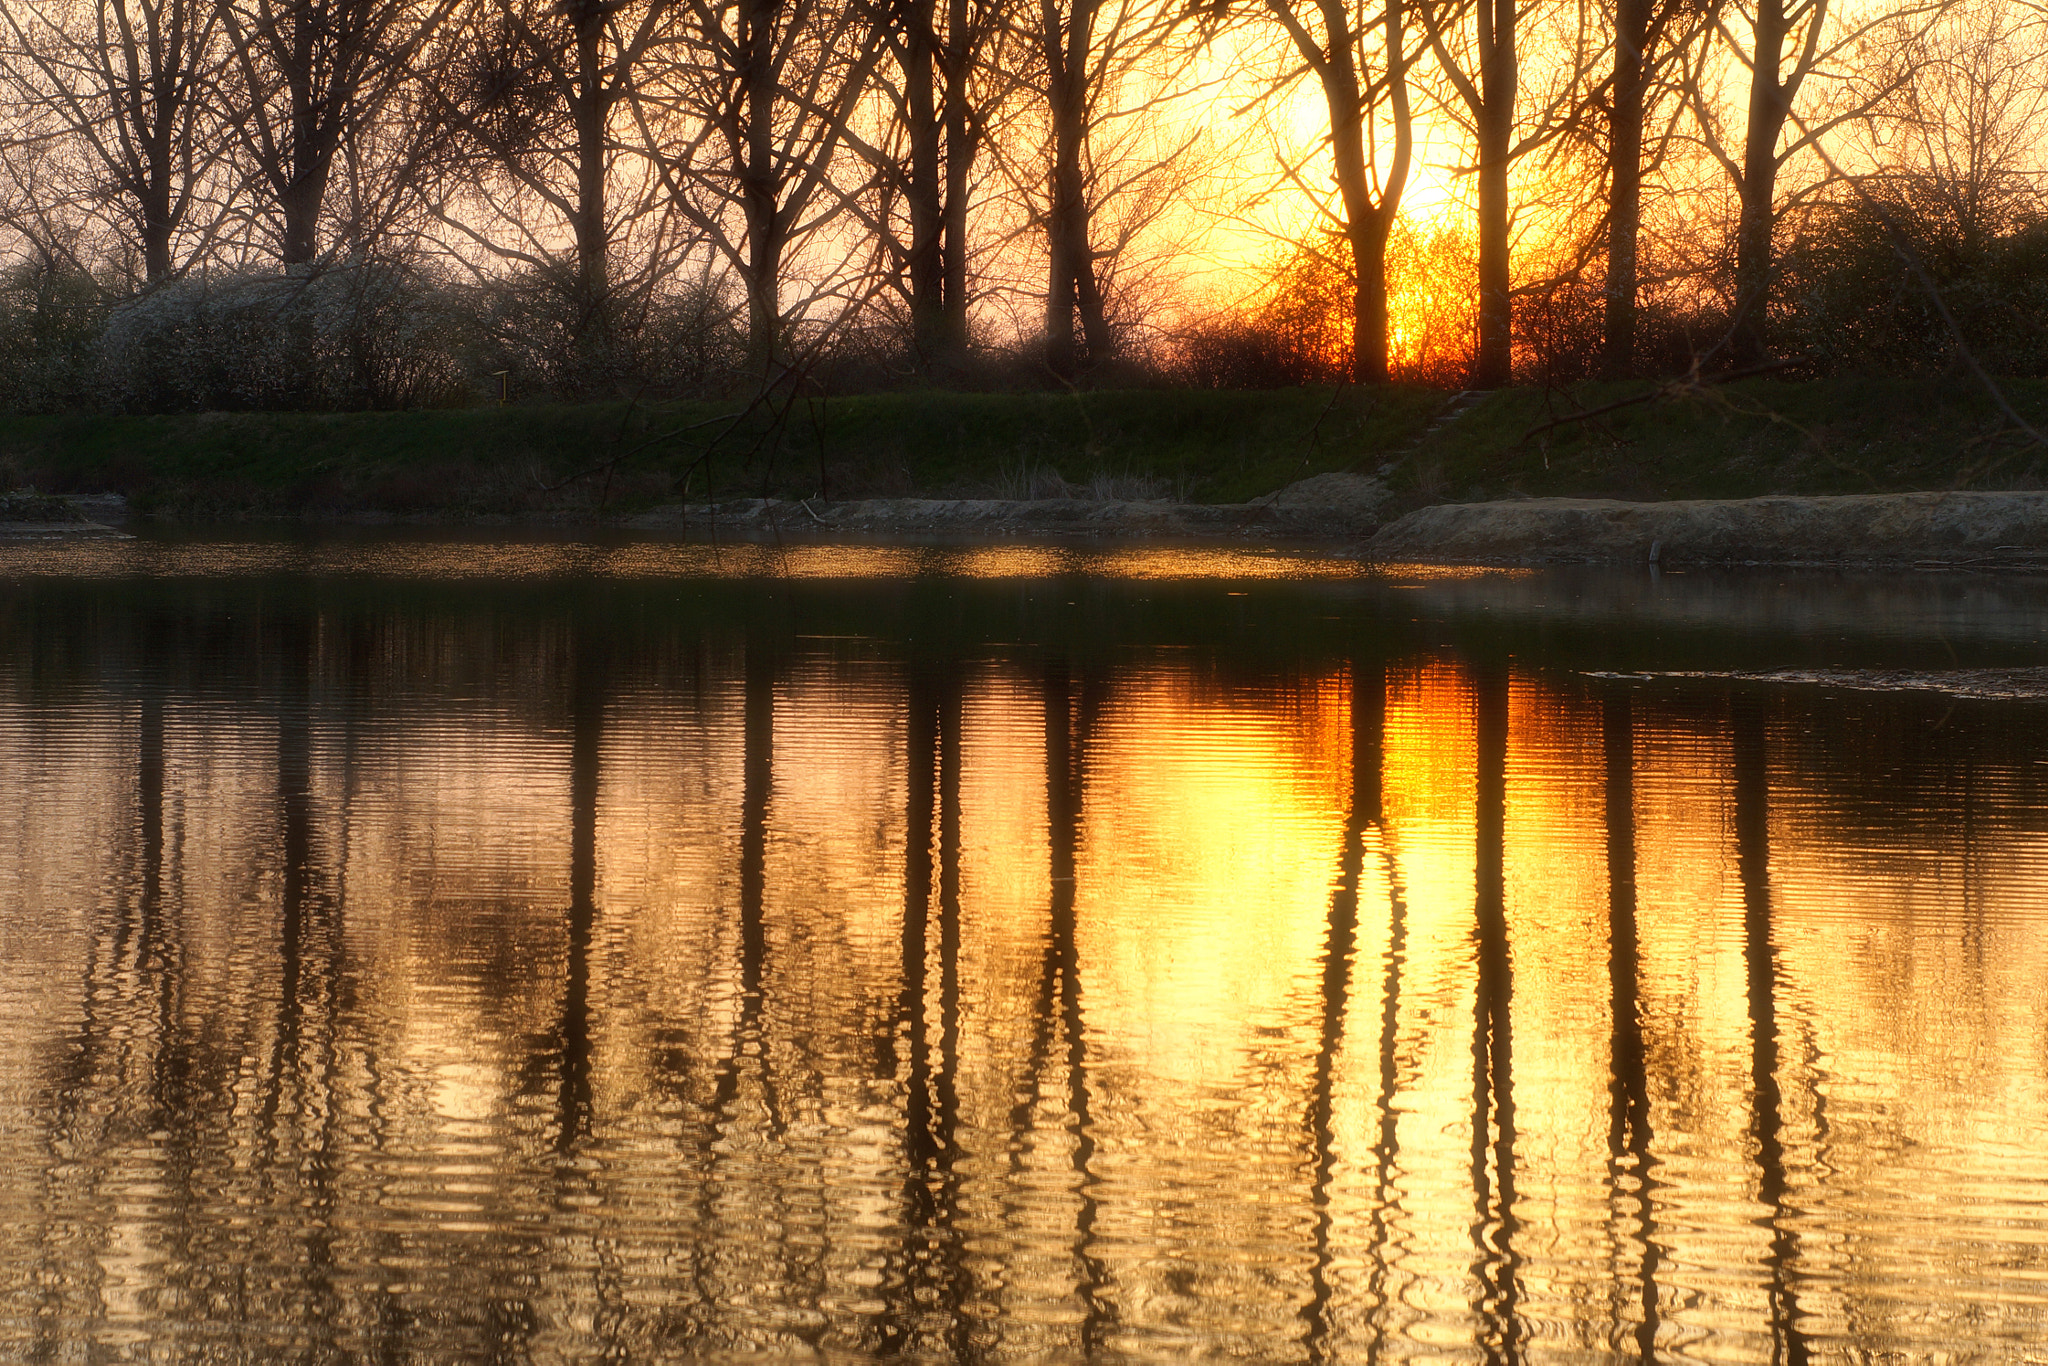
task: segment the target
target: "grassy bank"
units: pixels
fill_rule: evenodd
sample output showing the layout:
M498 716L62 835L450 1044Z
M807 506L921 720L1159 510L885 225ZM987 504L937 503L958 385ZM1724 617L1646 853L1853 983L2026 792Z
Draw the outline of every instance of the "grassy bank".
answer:
M1871 376L1805 381L1751 380L1578 416L1650 391L1645 384L1588 384L1567 392L1520 389L1493 394L1435 433L1393 479L1411 503L1470 501L1507 496L1602 496L1635 500L2040 487L2048 478L2048 451L2021 435L1981 386L1966 377L1911 379ZM2048 429L2048 381L2008 380L2001 385L2009 401L2036 429Z
M1518 389L1493 394L1431 430L1449 396L1411 388L1244 392L1162 391L993 395L906 393L801 401L782 414L717 405L512 407L400 413L0 417L0 486L127 494L137 507L179 517L270 515L587 515L714 493L720 496L1112 496L1238 502L1315 473L1397 466L1390 478L1405 505L1527 494L1660 498L2038 485L2048 473L2048 453L2015 437L1986 394L1961 380L1840 379L1805 382L1753 381L1614 410L1588 420L1545 424L1643 392L1646 386L1585 386L1569 393ZM2014 381L2007 392L2029 421L2048 427L2048 382Z
M1444 400L1431 390L1397 388L1236 393L1151 391L1000 395L905 393L800 401L782 413L724 405L589 405L382 413L0 418L0 482L52 490L124 492L139 506L173 514L532 513L626 510L687 495L851 498L904 495L1038 497L1066 494L1235 502L1313 473L1352 468L1367 454L1411 444Z

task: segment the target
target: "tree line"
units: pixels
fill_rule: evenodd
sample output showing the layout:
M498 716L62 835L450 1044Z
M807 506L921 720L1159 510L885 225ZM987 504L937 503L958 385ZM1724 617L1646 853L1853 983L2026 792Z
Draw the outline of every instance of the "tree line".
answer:
M14 407L105 401L128 407L385 405L445 401L490 383L508 393L732 392L786 383L1105 383L1152 377L1211 384L1414 379L1469 385L1797 365L1937 363L1974 333L1996 368L2040 365L2042 180L2035 127L2048 95L2044 15L2021 0L399 0L10 0L0 11L0 248L10 260L0 350L15 362Z

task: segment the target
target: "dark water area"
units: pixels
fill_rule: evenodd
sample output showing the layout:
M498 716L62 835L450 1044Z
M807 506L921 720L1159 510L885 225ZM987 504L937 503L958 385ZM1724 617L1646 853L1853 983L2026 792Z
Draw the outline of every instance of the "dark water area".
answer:
M2019 576L1433 571L1242 551L701 546L387 537L0 544L0 1360L69 1362L1340 1361L2048 1362L2048 584Z

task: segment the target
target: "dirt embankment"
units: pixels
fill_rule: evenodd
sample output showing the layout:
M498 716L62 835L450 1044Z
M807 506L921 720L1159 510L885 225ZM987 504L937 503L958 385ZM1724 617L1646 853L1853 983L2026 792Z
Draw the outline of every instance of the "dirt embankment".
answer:
M1432 506L1383 524L1389 494L1376 479L1325 474L1249 504L1207 505L1145 500L882 499L829 504L773 500L656 509L627 523L648 530L701 530L716 522L738 534L764 531L1021 539L1046 536L1084 536L1104 539L1298 537L1344 541L1372 560L1460 563L1865 564L2033 564L2048 560L2048 492L1960 492L1644 502L1580 499L1530 499Z
M714 509L701 504L672 504L624 519L634 529L708 531L714 526L748 534L760 532L959 536L981 539L1027 539L1038 536L1076 536L1109 539L1206 539L1269 536L1353 540L1372 534L1391 495L1377 478L1337 473L1315 476L1248 503L1206 504L1144 499L1093 500L1084 498L992 499L891 498L836 502L813 500L754 499L721 503Z
M1643 502L1584 499L1536 499L1432 506L1412 512L1376 532L1362 547L1374 559L1493 563L1908 564L2034 563L2048 558L2048 491L1923 493Z

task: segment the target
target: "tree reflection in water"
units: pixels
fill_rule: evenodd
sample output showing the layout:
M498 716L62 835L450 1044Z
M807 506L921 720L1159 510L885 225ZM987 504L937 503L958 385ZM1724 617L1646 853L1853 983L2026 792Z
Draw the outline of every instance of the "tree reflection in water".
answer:
M1476 680L1477 725L1476 867L1476 991L1473 1054L1472 1182L1476 1216L1471 1231L1478 1253L1473 1267L1482 1352L1489 1362L1519 1359L1517 1230L1512 1018L1514 979L1506 910L1505 859L1509 701L1509 679L1504 667L1481 667Z
M592 1120L591 953L596 914L597 820L605 698L605 662L602 645L588 632L576 633L570 685L570 853L566 967L560 1021L556 1031L559 1085L556 1104L555 1149L565 1157L573 1155L578 1145L590 1137Z
M1611 1201L1620 1206L1624 1179L1634 1185L1634 1240L1639 1260L1640 1317L1634 1332L1635 1351L1643 1362L1655 1361L1660 1318L1657 1276L1660 1254L1656 1228L1654 1139L1640 985L1634 777L1634 719L1630 693L1624 686L1609 686L1602 699L1608 906L1609 1011L1612 1023L1608 1178Z
M1351 667L1350 792L1338 880L1330 899L1321 978L1321 1010L1308 1121L1315 1162L1310 1198L1314 1229L1314 1258L1311 1296L1305 1310L1305 1341L1312 1362L1335 1360L1332 1269L1333 1180L1337 1158L1334 1119L1334 1077L1349 1005L1359 930L1359 905L1366 830L1379 822L1380 749L1384 722L1384 680L1354 662ZM1390 1147L1381 1160L1390 1165L1394 1154Z
M1049 901L1042 965L1036 994L1029 1069L1030 1091L1011 1118L1020 1149L1038 1123L1045 1073L1056 1056L1061 1064L1062 1138L1070 1154L1075 1209L1071 1244L1076 1296L1082 1311L1077 1346L1084 1355L1100 1350L1111 1311L1106 1295L1105 1268L1092 1243L1097 1216L1096 1181L1089 1167L1096 1150L1089 1091L1076 923L1078 851L1088 762L1088 743L1098 700L1085 675L1077 687L1067 660L1056 657L1046 662L1043 673ZM1063 1041L1063 1056L1053 1051Z
M1768 1279L1772 1362L1801 1366L1810 1358L1799 1322L1799 1309L1793 1278L1797 1254L1796 1238L1788 1222L1777 1009L1779 974L1773 937L1770 874L1769 761L1766 720L1760 697L1746 691L1734 697L1732 709L1736 833L1743 902L1744 949L1751 1042L1752 1128L1756 1149L1758 1199L1766 1206L1765 1224L1771 1237L1764 1265Z
M2048 1186L2039 953L2048 949L2048 743L2030 706L1582 679L1538 640L1429 639L1410 610L1275 586L1246 614L1214 586L710 586L676 600L629 586L410 590L256 582L195 588L63 584L14 589L0 727L8 863L1 871L0 1184L0 1355L59 1360L149 1342L154 1359L686 1359L739 1351L986 1362L1224 1353L1250 1360L1644 1360L1691 1351L1779 1362L1942 1349L1988 1363L2048 1332L2048 1276L2033 1249Z

